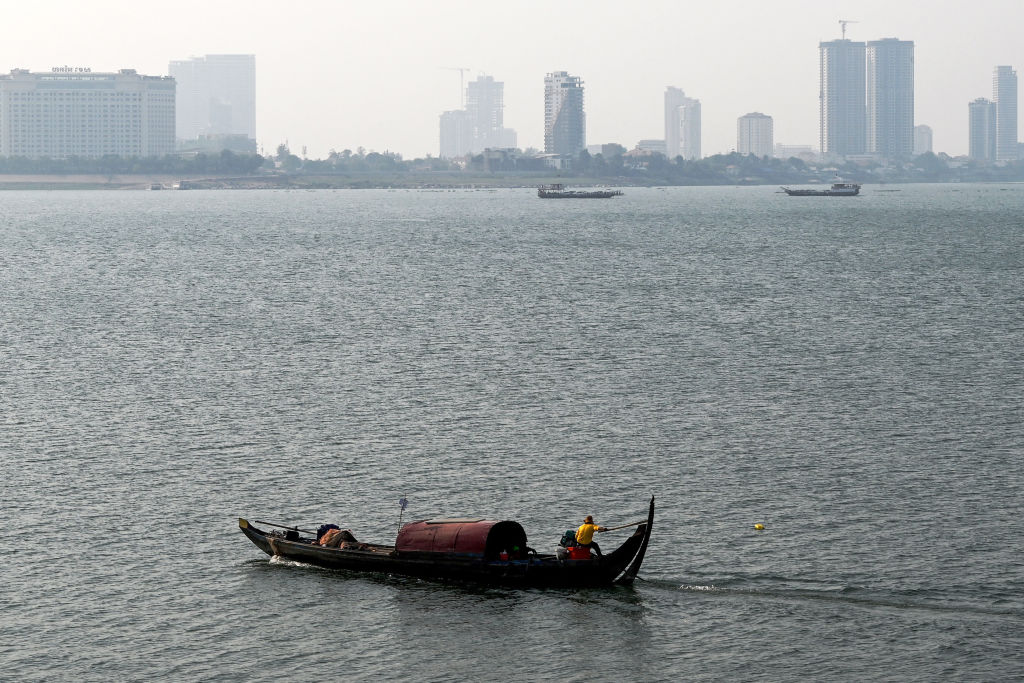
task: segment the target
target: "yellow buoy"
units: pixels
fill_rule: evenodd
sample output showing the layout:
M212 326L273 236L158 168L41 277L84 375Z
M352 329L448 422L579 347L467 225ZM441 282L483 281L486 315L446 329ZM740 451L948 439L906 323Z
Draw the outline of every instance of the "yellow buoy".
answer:
M765 529L764 525L760 523L756 523L754 526L755 530L756 530L760 531Z

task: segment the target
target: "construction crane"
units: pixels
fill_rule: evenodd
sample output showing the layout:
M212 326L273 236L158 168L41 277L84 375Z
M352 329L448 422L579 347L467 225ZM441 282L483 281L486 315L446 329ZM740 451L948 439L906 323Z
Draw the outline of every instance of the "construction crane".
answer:
M439 67L446 70L460 71L460 107L465 108L465 99L464 76L465 73L471 70L469 68L453 67Z
M847 24L852 23L859 23L858 21L852 20L840 20L837 22L841 25L842 37L845 41L845 36Z

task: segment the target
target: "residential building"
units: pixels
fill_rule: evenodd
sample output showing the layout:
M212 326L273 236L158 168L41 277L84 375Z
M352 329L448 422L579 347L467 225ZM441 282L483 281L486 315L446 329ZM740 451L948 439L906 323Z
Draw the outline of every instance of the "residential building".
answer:
M635 149L640 152L655 153L665 156L666 154L666 145L664 140L656 139L643 139L638 142Z
M666 154L671 160L681 155L685 160L701 159L701 110L699 100L687 97L681 89L668 85L664 97L665 110Z
M865 86L865 43L843 39L819 43L820 78L819 109L820 152L826 156L839 156L863 154L867 150Z
M933 150L933 132L931 127L926 125L916 125L913 130L914 139L913 144L913 155L918 156L922 154L931 153Z
M664 118L666 149L666 154L672 159L680 155L681 148L680 141L679 109L687 99L683 90L672 86L667 86L664 96Z
M897 160L909 159L913 153L914 99L914 42L892 38L867 42L866 48L865 78L866 94L867 152L875 154L884 159Z
M474 121L471 113L465 110L455 110L445 112L440 115L440 159L453 159L473 153L474 129Z
M759 112L752 112L738 118L737 123L737 142L736 151L743 155L772 156L774 144L773 137L773 121L772 117Z
M795 157L808 162L816 160L819 155L812 145L795 145L780 143L776 143L774 147L774 156L781 159L787 159Z
M997 161L1012 161L1018 159L1018 107L1017 72L1010 66L997 66L994 71L993 78L993 97L996 109L996 150L995 157Z
M996 103L984 98L979 98L969 103L969 157L974 160L993 162L996 158Z
M679 123L680 155L686 160L698 160L702 158L701 141L701 104L699 100L693 99L679 108Z
M36 73L18 68L0 77L0 156L61 159L72 157L96 158L108 155L123 157L160 156L174 152L175 146L175 81L170 77L140 75L133 69L123 69L117 72L93 72L87 68L57 67L48 72Z
M194 140L177 142L176 151L179 155L186 156L198 154L217 154L226 150L236 154L253 155L258 153L257 141L243 134L236 134L232 135L220 135L200 136Z
M178 97L176 115L177 140L192 141L202 136L243 135L255 140L255 56L250 54L221 54L171 61L169 65L169 74L178 82Z
M621 145L617 143L604 143L600 144L595 144L587 145L586 149L591 156L601 154L606 160L616 156L620 156L626 153L626 149Z
M582 80L563 71L548 73L545 78L545 153L575 156L586 147L586 126L584 106L584 92Z

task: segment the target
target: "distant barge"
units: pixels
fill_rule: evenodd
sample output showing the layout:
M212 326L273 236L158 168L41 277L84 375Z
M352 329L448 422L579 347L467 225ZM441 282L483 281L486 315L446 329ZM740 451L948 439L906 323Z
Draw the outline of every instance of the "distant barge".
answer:
M571 190L567 189L561 184L551 184L542 186L538 188L538 197L543 198L574 198L578 199L595 198L608 198L623 195L621 191L608 189L602 190Z
M789 196L854 196L858 195L862 185L854 183L837 182L832 184L830 188L821 190L813 189L792 189L785 187L780 188Z

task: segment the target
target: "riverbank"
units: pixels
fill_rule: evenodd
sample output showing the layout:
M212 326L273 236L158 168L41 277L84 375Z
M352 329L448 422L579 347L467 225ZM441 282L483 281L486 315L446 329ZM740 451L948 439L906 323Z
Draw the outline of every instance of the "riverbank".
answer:
M0 190L142 190L165 189L262 189L279 185L273 176L255 176L249 177L227 176L219 176L196 179L184 179L179 176L159 174L3 174L0 177Z
M184 178L167 175L126 175L74 174L62 175L0 174L0 190L118 190L191 189L441 189L531 187L564 180L542 174L482 175L459 173L421 173L417 174L360 174L342 175L271 174L248 176L212 176L200 178ZM571 185L581 187L638 184L625 178L599 180L581 178L572 180Z
M425 173L371 173L322 175L302 174L266 174L246 176L210 176L198 178L186 178L163 174L70 174L64 175L0 174L0 190L196 190L227 189L234 190L257 189L408 189L431 190L519 188L535 188L541 185L560 182L574 188L689 186L794 185L823 184L822 180L813 177L784 183L766 179L742 178L717 178L691 183L671 183L662 178L619 177L599 178L572 177L566 178L538 173L481 174L450 172ZM901 178L896 180L864 179L857 181L863 184L942 182L923 178ZM1021 181L991 178L974 181L1012 183ZM961 182L954 178L944 182Z

